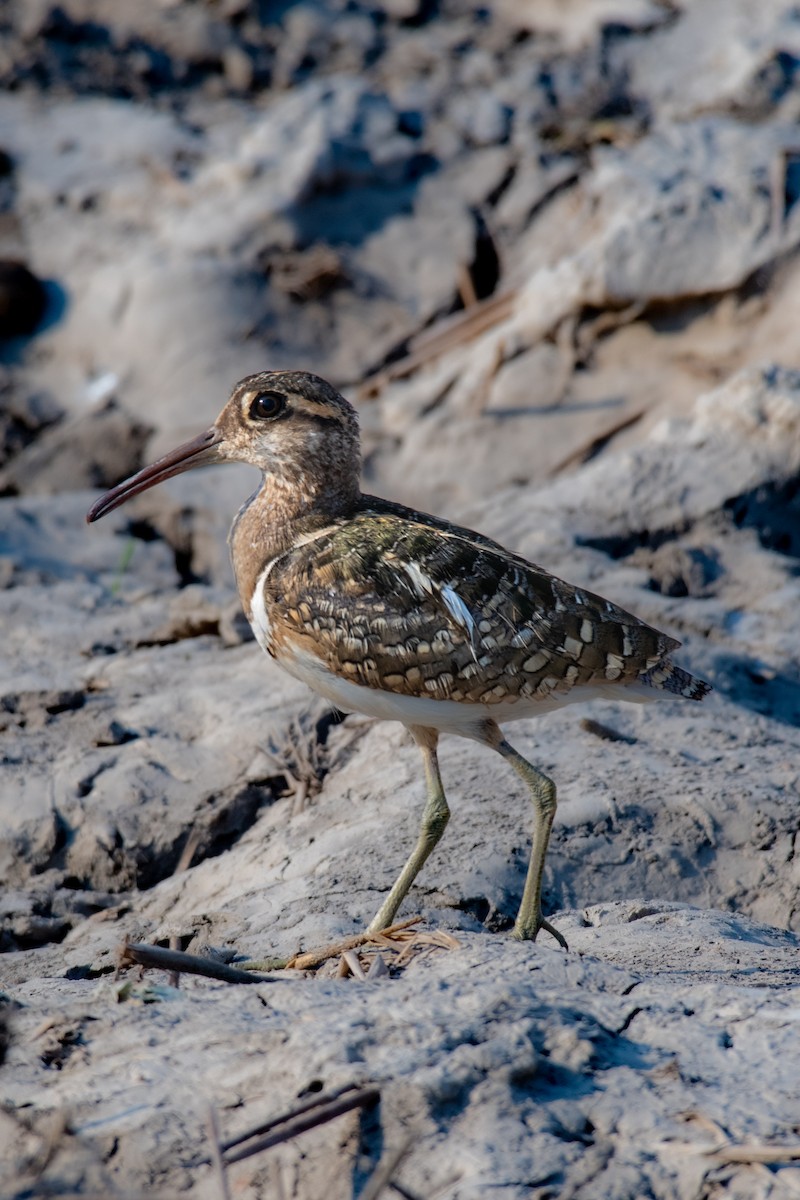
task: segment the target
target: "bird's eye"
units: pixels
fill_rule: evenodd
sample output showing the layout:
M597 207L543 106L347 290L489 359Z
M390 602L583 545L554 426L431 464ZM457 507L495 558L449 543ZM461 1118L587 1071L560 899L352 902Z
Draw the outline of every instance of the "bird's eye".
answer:
M250 405L249 415L252 419L261 420L267 420L276 418L285 410L287 402L285 395L275 391L264 391L257 394Z

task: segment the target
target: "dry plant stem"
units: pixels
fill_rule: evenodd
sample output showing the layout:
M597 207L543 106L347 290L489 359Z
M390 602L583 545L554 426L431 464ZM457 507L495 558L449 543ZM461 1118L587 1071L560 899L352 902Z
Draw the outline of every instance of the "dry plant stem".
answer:
M222 1200L230 1200L230 1195L225 1165L222 1154L222 1150L220 1142L218 1121L216 1112L213 1106L209 1106L208 1117L209 1138L211 1146L213 1166L219 1183Z
M170 970L168 978L168 982L170 986L178 988L180 983L180 974L178 970ZM169 950L173 952L180 952L180 939L179 935L171 935L169 941Z
M354 1109L366 1107L376 1103L380 1098L380 1091L376 1088L368 1088L318 1107L292 1119L287 1118L283 1127L265 1135L232 1154L226 1154L225 1161L228 1166L241 1161L273 1146L290 1140L302 1133L326 1123Z
M647 409L639 409L622 418L588 441L559 461L547 473L547 478L555 478L563 472L578 466L587 461L598 448L620 433L624 431L641 420L646 413Z
M395 1193L403 1198L403 1200L420 1200L420 1198L417 1194L396 1181L392 1180L389 1184L390 1187Z
M193 829L189 834L180 855L173 874L178 875L189 869L194 855L200 844L202 836L199 830Z
M410 375L434 359L478 336L486 330L511 316L516 296L515 292L490 297L486 300L477 302L455 316L446 319L413 339L407 355L365 379L360 388L360 396L365 399L378 394L382 387L392 380Z
M388 937L417 923L423 918L415 916L396 923L381 931L379 935L372 934L367 931L328 945L317 950L296 955L289 959L286 964L287 968L302 970L312 969L330 958L342 955L346 951L351 950L370 942L375 941L379 944L385 944L379 939Z
M362 967L355 950L346 950L343 954L339 970L337 974L343 977L349 971L357 980L366 981L366 975Z
M800 1160L800 1143L789 1146L763 1145L753 1144L731 1145L714 1149L710 1149L705 1152L709 1157L713 1157L719 1162L724 1164L747 1163L774 1164Z
M275 982L268 977L244 971L218 962L166 948L144 944L123 943L120 952L120 966L137 964L143 967L150 967L173 972L182 972L199 975L227 983L252 983Z
M349 1083L333 1091L316 1096L282 1115L260 1124L236 1137L220 1143L223 1154L251 1139L270 1132L277 1127L302 1115L330 1104L337 1100L342 1096L358 1090L360 1085L353 1083Z
M469 308L476 304L478 300L470 272L468 267L462 264L458 269L457 280L457 285L460 297L465 309Z
M409 1138L393 1151L388 1151L367 1182L361 1194L361 1200L377 1200L382 1190L391 1183L391 1178L397 1168L410 1151L413 1139Z
M511 316L519 292L515 289L495 294L477 303L469 309L444 318L431 327L416 335L411 342L412 356L423 354L430 357L460 345ZM405 360L399 360L394 366L402 367Z
M190 831L173 873L175 875L181 874L188 869L201 840L200 833L196 828ZM169 940L169 949L173 951L180 951L180 936L172 935ZM169 985L178 988L180 979L178 970L172 970L169 975Z

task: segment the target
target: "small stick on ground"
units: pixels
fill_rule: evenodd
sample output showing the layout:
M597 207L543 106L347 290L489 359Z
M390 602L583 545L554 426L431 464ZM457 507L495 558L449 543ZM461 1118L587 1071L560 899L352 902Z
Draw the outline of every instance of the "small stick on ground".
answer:
M414 916L391 926L377 934L372 934L367 931L328 945L319 949L298 954L289 959L286 964L287 968L302 970L313 969L329 959L343 955L347 951L352 950L374 941L383 944L380 939L391 938L394 934L423 920L420 916Z
M190 831L172 875L179 875L188 869L201 840L201 833L195 828ZM180 976L178 970L174 970L169 973L168 981L170 986L178 988L180 983ZM173 951L180 951L180 935L172 934L169 940L169 949Z
M189 869L195 853L199 846L202 839L202 835L200 830L196 828L190 831L172 875L178 875Z
M158 946L124 942L120 948L118 961L120 967L135 964L145 967L155 968L171 972L183 972L202 976L229 983L254 983L275 982L271 977L241 970L213 960Z
M208 1126L212 1157L212 1161L220 1186L222 1200L231 1200L226 1172L226 1166L224 1161L220 1142L218 1121L216 1112L213 1106L209 1106L208 1115Z
M168 983L170 987L179 988L180 984L180 974L178 970L170 970L168 977ZM180 951L180 935L174 934L169 937L169 950L173 952Z
M348 1112L376 1104L381 1097L378 1087L368 1087L348 1094L336 1093L337 1098L321 1097L312 1108L307 1104L272 1122L273 1129L261 1137L257 1137L248 1145L242 1145L232 1154L223 1147L225 1165L232 1165L274 1146L290 1140L302 1133L326 1123ZM240 1144L245 1138L239 1138L235 1144ZM244 1135L248 1141L254 1135Z
M475 305L478 299L473 282L470 270L467 266L461 264L458 269L457 276L457 286L460 297L465 309L467 309Z
M345 977L348 971L359 981L365 981L367 977L362 967L355 950L352 949L344 951L337 975L341 977Z
M417 1193L413 1192L401 1184L394 1180L391 1180L389 1185L394 1192L403 1198L403 1200L421 1200Z
M715 1158L718 1162L726 1164L743 1163L775 1164L800 1160L800 1142L793 1145L787 1146L760 1144L749 1144L731 1145L710 1149L705 1152L707 1156Z
M221 1151L225 1153L251 1139L269 1132L278 1126L303 1114L314 1110L331 1103L348 1093L354 1092L359 1089L359 1085L351 1082L333 1091L318 1095L291 1110L287 1113L260 1124L235 1137L221 1143Z
M642 408L634 411L622 417L575 450L571 452L548 470L546 478L552 479L564 472L582 464L588 461L598 453L612 438L634 425L646 415L647 409Z
M395 379L406 377L435 359L477 337L491 327L508 319L512 314L517 292L504 292L476 302L464 310L439 322L430 330L425 330L414 338L409 346L409 352L403 357L364 379L359 388L359 398L366 399L376 396L386 384Z
M382 1190L391 1183L393 1174L400 1164L407 1156L411 1149L412 1139L408 1137L397 1149L386 1153L367 1182L361 1194L360 1200L377 1200Z

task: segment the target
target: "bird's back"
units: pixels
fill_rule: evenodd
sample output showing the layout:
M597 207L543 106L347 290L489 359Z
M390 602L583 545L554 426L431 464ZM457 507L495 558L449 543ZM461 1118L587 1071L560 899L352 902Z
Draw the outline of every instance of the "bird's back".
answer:
M361 687L406 696L455 702L519 716L558 703L608 694L609 688L661 689L699 700L709 687L668 661L679 643L608 601L562 581L482 535L386 501L364 496L356 512L303 535L271 564L261 580L266 648L290 670L292 657L317 658L321 670Z

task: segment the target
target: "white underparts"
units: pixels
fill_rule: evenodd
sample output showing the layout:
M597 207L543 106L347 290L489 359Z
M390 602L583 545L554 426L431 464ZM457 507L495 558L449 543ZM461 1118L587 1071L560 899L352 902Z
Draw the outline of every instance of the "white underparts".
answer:
M330 672L316 656L306 650L295 650L292 657L281 657L281 666L293 676L327 699L337 708L347 712L359 712L378 719L397 720L406 725L419 725L468 737L482 737L481 728L487 719L501 724L514 720L538 716L568 704L608 698L642 701L656 698L660 693L649 688L593 684L574 687L567 693L552 693L546 696L503 701L495 704L468 703L400 694L356 684Z

